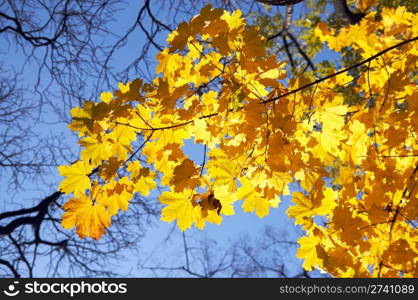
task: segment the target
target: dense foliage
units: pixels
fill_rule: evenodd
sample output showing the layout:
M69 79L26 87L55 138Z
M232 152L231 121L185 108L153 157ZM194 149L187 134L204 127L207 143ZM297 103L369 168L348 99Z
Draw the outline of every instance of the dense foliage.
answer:
M167 188L155 191L164 207L161 214L162 221L175 221L182 231L194 225L202 229L206 222L221 224L223 216L234 215L234 203L241 200L244 211L255 212L260 218L279 205L280 196L292 193L294 204L286 213L307 232L299 241L298 257L303 258L305 270L320 268L337 277L418 276L418 237L416 228L418 219L418 141L418 92L416 88L417 47L418 27L414 22L418 16L401 6L369 13L356 24L336 30L320 22L315 26L314 37L336 52L351 51L358 53L360 60L345 69L331 70L325 77L315 78L311 73L289 72L287 66L267 50L268 42L255 26L248 26L240 11L230 13L207 6L198 15L183 23L167 37L168 46L156 56L159 62L154 81L146 83L139 79L123 84L116 91L103 93L99 102L86 101L82 107L73 108L70 129L78 133L82 149L79 160L71 165L60 166L59 171L64 178L59 189L73 197L65 204L62 225L69 230L75 226L80 237L100 238L110 224L112 216L127 208L135 192L147 196L158 186ZM197 162L184 154L184 143L190 139L202 149L201 161ZM298 191L288 189L291 182L299 183Z

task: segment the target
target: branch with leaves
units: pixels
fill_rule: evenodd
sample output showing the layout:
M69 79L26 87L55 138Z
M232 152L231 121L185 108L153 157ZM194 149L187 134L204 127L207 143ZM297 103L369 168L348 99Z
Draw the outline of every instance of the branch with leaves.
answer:
M206 223L220 224L225 216L234 215L234 202L241 201L243 210L263 217L279 205L281 195L292 194L294 204L286 212L306 233L299 240L298 258L303 258L305 271L319 268L339 277L400 276L415 276L416 255L414 240L417 211L414 205L416 180L414 171L417 163L415 83L416 52L415 15L402 8L383 10L381 18L372 13L362 18L359 24L341 29L338 34L323 23L318 24L314 34L336 52L348 46L360 52L362 58L359 62L316 80L309 74L291 76L286 72L284 64L266 50L266 41L255 26L248 26L240 11L228 12L207 6L188 22L183 22L167 38L168 46L157 55L156 77L149 83L139 79L123 84L116 91L103 93L99 102L86 101L82 107L73 108L70 129L78 133L82 150L77 163L58 167L64 177L59 190L72 196L65 205L62 225L69 229L75 227L80 237L102 238L112 216L127 210L132 195L148 196L159 184L168 188L157 197L162 205L161 220L176 221L181 231L193 226L203 229ZM190 139L204 149L204 161L196 163L184 153L183 144ZM356 102L347 102L343 89L348 85L362 98ZM397 249L403 245L409 249L409 259L400 258ZM366 65L368 69L353 76L349 72ZM298 184L298 191L289 191L291 182ZM260 267L264 266L248 252L249 257ZM191 272L190 263L186 263L183 270ZM92 170L97 170L96 176L90 176ZM313 221L319 217L323 222Z

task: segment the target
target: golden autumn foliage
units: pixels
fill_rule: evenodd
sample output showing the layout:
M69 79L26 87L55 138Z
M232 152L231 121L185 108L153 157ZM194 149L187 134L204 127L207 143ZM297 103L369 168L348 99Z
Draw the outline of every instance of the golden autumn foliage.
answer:
M349 68L320 79L305 75L289 78L284 65L266 51L266 41L255 26L248 26L240 11L230 13L207 6L198 15L183 23L167 37L168 47L158 54L157 76L148 84L139 79L123 84L116 91L103 93L99 102L86 101L82 108L73 108L70 129L78 133L82 149L79 161L69 166L61 166L59 170L64 179L59 187L62 192L73 195L65 205L62 225L69 230L75 226L80 237L100 238L110 224L111 216L128 208L130 199L137 193L146 196L159 185L167 187L159 195L159 200L164 206L160 217L167 222L176 221L181 231L193 226L203 228L206 222L220 224L224 216L234 215L234 202L241 201L244 212L254 212L261 218L278 206L280 195L293 194L293 204L286 213L306 232L299 240L298 258L303 258L305 270L320 268L337 277L418 277L418 138L417 41L418 33L417 16L400 7L396 9L384 9L379 17L371 12L358 23L335 32L322 23L315 29L315 35L331 49L339 52L344 46L360 52L363 59L356 67L364 67L357 77L349 75ZM202 162L194 162L183 151L184 142L191 139L202 147ZM352 85L362 101L348 104L338 87ZM301 188L297 191L289 191L288 184L296 181Z

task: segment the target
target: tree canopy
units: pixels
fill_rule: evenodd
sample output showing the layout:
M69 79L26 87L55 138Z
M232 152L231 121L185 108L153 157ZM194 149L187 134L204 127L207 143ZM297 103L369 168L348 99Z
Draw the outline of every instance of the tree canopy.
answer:
M333 28L322 22L315 24L314 37L336 52L350 51L357 54L357 60L345 68L335 69L331 66L323 70L321 78L310 72L292 72L286 62L280 60L272 53L268 39L260 33L260 27L248 25L240 10L229 12L208 5L188 22L183 22L167 36L167 46L157 56L156 78L148 82L139 78L118 85L118 89L102 93L99 101L87 101L71 110L72 120L68 127L77 133L82 150L78 161L58 168L64 178L60 185L60 192L73 195L63 207L62 225L69 229L75 227L79 236L99 239L111 224L111 217L128 208L131 197L138 193L144 196L157 192L162 205L161 220L176 221L181 231L193 226L203 229L206 222L220 224L225 216L233 215L235 202L241 201L243 210L263 217L279 205L281 195L292 194L294 204L286 212L306 233L299 240L298 257L304 259L303 267L307 270L321 268L336 277L418 277L418 192L417 186L418 166L418 132L417 49L418 27L414 21L418 16L401 6L371 11L349 26ZM194 161L184 153L184 142L190 139L202 149L201 162ZM298 183L298 190L288 189L291 182ZM372 1L360 1L364 10Z

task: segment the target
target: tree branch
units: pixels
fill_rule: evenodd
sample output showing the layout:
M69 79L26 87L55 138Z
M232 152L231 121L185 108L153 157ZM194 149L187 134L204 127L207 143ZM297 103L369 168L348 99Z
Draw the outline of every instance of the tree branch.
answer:
M371 61L392 50L414 41L418 40L418 36L401 42L383 50L372 56L351 66L329 75L321 78L310 83L304 85L298 88L273 98L261 102L259 102L263 104L275 101L310 87L343 73L347 72Z
M32 208L28 209L24 209L17 211L11 212L7 212L3 214L0 214L0 219L8 217L22 215L38 211L37 216L23 217L15 219L5 226L0 226L0 235L10 234L17 228L20 226L29 224L36 225L40 225L44 218L47 213L49 205L56 201L63 193L58 191L45 198L36 206Z
M14 277L16 278L20 278L21 277L20 275L10 262L6 261L7 260L0 259L0 264L4 265L12 272Z

